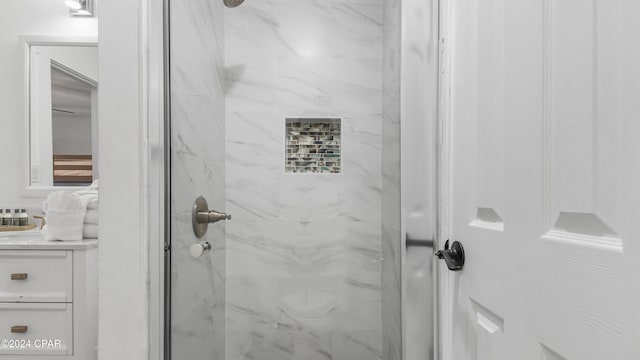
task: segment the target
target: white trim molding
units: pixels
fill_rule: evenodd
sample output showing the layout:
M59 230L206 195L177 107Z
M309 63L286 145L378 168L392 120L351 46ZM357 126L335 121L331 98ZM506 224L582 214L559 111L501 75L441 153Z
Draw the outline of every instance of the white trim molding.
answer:
M452 55L452 49L451 12L452 0L440 0L439 15L439 79L438 132L438 182L437 239L434 246L438 249L442 248L445 241L449 239L450 229L450 155L450 112L451 106L450 99L451 75L450 71ZM437 344L436 358L442 360L451 360L452 338L452 311L451 306L453 293L450 287L451 272L447 270L442 263L435 267L438 278L438 312L437 325L439 337Z

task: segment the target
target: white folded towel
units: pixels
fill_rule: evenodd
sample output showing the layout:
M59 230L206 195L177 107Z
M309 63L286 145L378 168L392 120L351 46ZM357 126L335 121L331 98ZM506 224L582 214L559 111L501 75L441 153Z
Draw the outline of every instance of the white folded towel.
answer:
M97 179L92 182L92 184L87 188L91 190L96 190L96 192L99 188L99 180Z
M98 234L99 226L94 224L84 224L84 226L82 232L84 238L87 239L96 239L98 238Z
M99 185L98 180L94 180L90 186L83 190L77 191L75 193L80 199L83 203L87 209L94 210L99 210Z
M81 191L78 191L74 193L76 194L87 209L98 210L99 208L99 196L97 191L85 190Z
M62 191L50 192L42 207L46 213L47 226L43 229L43 233L45 240L52 240L73 241L82 240L82 232L84 220L86 213L86 207L75 193Z
M97 197L90 199L90 200L87 205L87 209L98 210L99 210L99 202L98 197Z
M86 213L86 215L84 221L85 224L89 224L98 225L99 223L99 211L97 210L92 209L88 209Z

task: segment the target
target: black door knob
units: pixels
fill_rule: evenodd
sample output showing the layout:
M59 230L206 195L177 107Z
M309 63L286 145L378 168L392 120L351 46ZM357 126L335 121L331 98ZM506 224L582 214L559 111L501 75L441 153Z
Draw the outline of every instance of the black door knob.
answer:
M435 254L438 258L444 260L449 270L454 271L458 271L462 270L465 262L465 258L464 249L462 245L459 241L454 241L449 248L449 239L445 243L444 250L438 250Z

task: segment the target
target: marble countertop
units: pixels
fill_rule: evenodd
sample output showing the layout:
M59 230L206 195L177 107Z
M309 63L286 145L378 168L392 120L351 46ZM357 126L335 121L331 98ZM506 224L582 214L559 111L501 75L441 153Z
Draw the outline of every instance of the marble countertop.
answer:
M0 233L0 250L22 250L26 249L45 250L80 250L94 248L98 247L98 239L85 239L81 241L45 241L40 233L32 232L23 234L9 233Z

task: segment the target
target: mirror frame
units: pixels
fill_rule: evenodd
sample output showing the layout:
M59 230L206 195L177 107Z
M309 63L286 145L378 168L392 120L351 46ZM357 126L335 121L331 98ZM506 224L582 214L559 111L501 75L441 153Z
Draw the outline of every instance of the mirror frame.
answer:
M86 189L86 186L31 186L31 103L30 99L31 91L30 80L31 82L30 70L31 66L30 51L31 46L63 46L67 45L78 46L93 46L98 47L98 36L57 35L45 34L20 34L19 39L22 59L24 80L23 87L24 141L24 148L25 164L23 173L24 177L23 182L26 186L22 194L26 197L46 197L49 192L62 190L71 191Z

